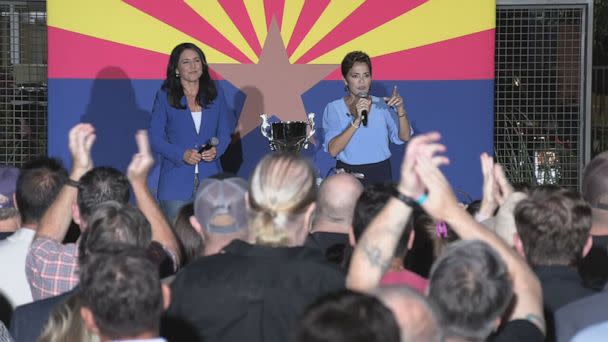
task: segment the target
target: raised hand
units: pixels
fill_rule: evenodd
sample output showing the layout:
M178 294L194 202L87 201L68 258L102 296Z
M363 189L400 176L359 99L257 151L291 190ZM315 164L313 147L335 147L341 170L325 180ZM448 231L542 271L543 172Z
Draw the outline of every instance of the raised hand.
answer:
M77 179L89 170L93 168L93 161L91 155L91 149L96 138L95 129L91 124L85 123L79 123L72 128L69 133L69 148L72 159L72 173L77 173Z
M393 89L393 91L391 97L385 97L383 98L386 103L389 107L395 107L399 115L401 115L405 113L404 105L404 101L402 97L399 94L397 90L397 86L395 85Z
M449 164L449 158L438 154L446 151L446 147L438 142L442 136L437 132L432 132L415 136L409 143L402 163L401 172L401 178L398 187L399 191L408 196L413 198L417 198L425 192L425 185L421 180L415 169L418 159L422 157L428 158L432 164L437 166Z
M130 163L127 169L127 177L130 182L141 181L146 182L150 170L154 163L149 143L148 134L146 130L138 130L135 136L136 143L138 148L138 153L134 154Z
M499 204L497 200L498 186L495 179L495 165L492 157L491 157L486 153L482 153L480 156L481 166L483 178L483 196L479 212L476 216L476 219L480 221L484 220L493 216L494 212Z
M455 210L462 210L448 181L432 159L426 156L422 156L417 159L415 169L416 173L426 188L428 198L422 205L423 209L434 218L440 220L445 221L451 214Z
M494 164L494 177L496 181L497 186L497 190L495 193L495 198L498 204L498 205L502 205L506 200L514 191L512 186L506 177L503 168L500 164Z

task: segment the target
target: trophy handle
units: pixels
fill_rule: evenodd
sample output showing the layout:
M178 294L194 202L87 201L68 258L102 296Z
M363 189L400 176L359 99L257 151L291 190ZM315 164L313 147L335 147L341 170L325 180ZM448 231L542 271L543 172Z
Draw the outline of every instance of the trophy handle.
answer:
M269 132L270 125L268 121L268 116L265 114L261 114L260 116L262 120L262 124L260 127L261 132L263 136L269 140L271 143L273 140L272 136Z
M314 112L310 112L307 117L308 125L310 126L310 130L306 137L306 138L304 141L304 148L306 149L308 148L308 144L310 140L310 139L315 133L315 122L314 120L315 114Z

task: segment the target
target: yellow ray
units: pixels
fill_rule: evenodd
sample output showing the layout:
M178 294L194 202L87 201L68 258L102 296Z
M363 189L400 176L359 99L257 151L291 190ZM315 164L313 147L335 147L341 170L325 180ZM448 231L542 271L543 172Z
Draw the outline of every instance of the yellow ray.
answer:
M287 46L290 39L293 33L296 23L297 23L303 7L304 5L304 0L285 0L284 7L283 17L283 21L281 27L281 35L285 46Z
M255 31L256 35L261 46L263 47L268 31L266 25L266 21L264 5L263 0L244 0L244 4L246 8L253 27Z
M169 54L174 46L178 43L186 41L193 42L203 49L210 63L237 63L234 59L180 31L158 20L119 0L81 0L77 1L67 0L53 0L47 2L48 18L48 25L102 39L162 53Z
M445 0L432 0L367 33L362 35L343 45L315 59L310 63L335 63L341 61L344 55L350 51L364 47L369 56L377 56L418 47L486 30L495 28L495 0L467 0L463 1Z
M290 57L290 62L293 63L298 59L311 47L318 42L347 17L358 7L365 1L361 0L344 0L342 1L331 1L318 20Z
M236 26L232 21L223 8L217 0L209 0L204 2L192 0L186 0L186 3L213 27L221 31L222 35L233 44L250 59L256 64L259 58L249 45Z

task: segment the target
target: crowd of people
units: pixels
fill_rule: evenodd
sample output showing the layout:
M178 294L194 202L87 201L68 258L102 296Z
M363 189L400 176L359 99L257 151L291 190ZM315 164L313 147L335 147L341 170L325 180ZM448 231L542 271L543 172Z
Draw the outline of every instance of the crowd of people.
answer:
M372 69L369 57L361 52L348 53L342 64L346 95L328 105L324 115L325 149L338 160L336 166L346 171L325 178L319 186L313 165L297 153L277 152L262 157L248 180L221 171L217 158L225 151L233 123L225 117L225 100L210 78L204 53L188 42L173 49L167 68L167 77L155 100L150 131L138 131L134 138L138 148L125 173L108 166L95 166L90 153L96 141L95 126L80 122L69 131L70 171L54 158L37 158L19 168L0 166L0 341L292 341L297 342L396 341L602 341L608 326L608 290L608 154L600 154L585 167L581 192L552 186L512 187L500 166L487 153L480 156L483 198L473 203L460 204L440 168L450 162L438 132L412 134L403 99L395 86L390 97L369 96ZM388 143L407 144L397 183L391 183ZM148 177L156 155L161 168L157 197L148 188Z
M115 341L120 340L183 341L599 341L608 324L608 312L604 311L607 254L605 240L608 156L600 154L585 169L582 193L553 186L532 187L516 192L506 179L501 167L487 155L482 155L483 197L474 210L458 202L440 167L450 162L437 132L415 135L407 146L398 183L364 185L348 172L330 176L318 186L312 163L294 153L273 153L263 157L248 180L220 172L201 181L192 203L185 204L173 222L169 222L147 186L147 178L154 161L146 131L139 131L135 137L138 148L125 174L106 166L95 166L90 154L95 141L95 128L86 122L73 127L68 136L73 165L69 173L58 160L47 158L32 160L19 169L2 167L2 209L0 255L3 261L0 290L10 310L3 310L1 337L7 341ZM66 242L71 223L81 232L76 242ZM128 202L131 189L136 206Z

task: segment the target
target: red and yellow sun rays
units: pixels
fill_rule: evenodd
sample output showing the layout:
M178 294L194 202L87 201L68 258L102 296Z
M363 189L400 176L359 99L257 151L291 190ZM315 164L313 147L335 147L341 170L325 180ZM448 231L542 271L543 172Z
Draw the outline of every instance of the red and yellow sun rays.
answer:
M341 1L319 0L312 1L296 0L106 0L52 0L48 2L49 50L49 78L96 78L98 70L109 65L120 66L128 77L139 79L163 79L168 52L177 44L186 40L197 44L205 51L209 63L228 63L249 64L258 62L272 19L277 20L290 62L296 64L338 64L347 51L364 50L374 58L374 79L417 79L421 80L456 79L493 79L493 59L482 51L493 51L495 2L491 0L470 0L464 1L442 0L355 0ZM327 79L341 78L339 73L332 73Z

